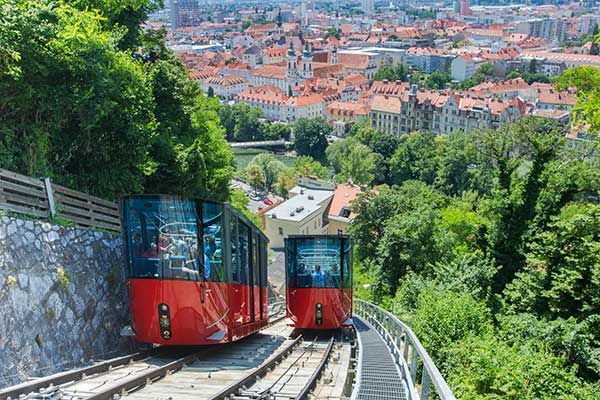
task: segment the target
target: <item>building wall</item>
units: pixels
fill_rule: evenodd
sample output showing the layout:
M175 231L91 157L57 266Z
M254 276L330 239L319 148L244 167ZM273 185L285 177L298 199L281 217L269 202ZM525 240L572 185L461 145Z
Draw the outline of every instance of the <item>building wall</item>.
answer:
M297 234L322 234L327 232L327 227L323 227L323 214L325 207L328 203L327 201L324 206L315 211L301 221L294 221L266 216L265 221L266 228L265 233L269 240L269 246L272 248L283 248L284 244L284 238L290 235Z
M349 225L347 223L335 220L329 219L328 222L327 229L327 233L331 235L343 234L347 234Z
M119 337L120 330L129 320L128 298L126 288L126 276L121 237L106 233L75 228L52 225L46 222L24 220L3 216L0 220L0 323L3 328L0 340L0 387L24 381L28 376L42 376L89 363L93 359L114 357L125 351L131 351L129 340Z

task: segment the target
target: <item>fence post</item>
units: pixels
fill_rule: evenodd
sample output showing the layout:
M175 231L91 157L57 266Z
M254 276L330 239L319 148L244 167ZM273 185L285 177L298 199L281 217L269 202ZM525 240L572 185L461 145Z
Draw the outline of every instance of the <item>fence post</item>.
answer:
M428 400L430 389L430 384L431 380L426 368L423 366L421 385L420 400Z
M418 355L414 344L411 345L412 353L412 357L410 371L411 369L411 375L413 384L416 384L417 368L418 364L417 363L418 359Z
M50 178L48 177L47 177L43 179L46 191L49 207L49 216L50 218L54 218L56 214L56 212L53 194Z

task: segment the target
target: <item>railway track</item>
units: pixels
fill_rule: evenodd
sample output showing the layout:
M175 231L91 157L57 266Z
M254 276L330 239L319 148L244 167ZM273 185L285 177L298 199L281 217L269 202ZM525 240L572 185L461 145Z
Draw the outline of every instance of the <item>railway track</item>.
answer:
M121 398L136 399L204 399L208 400L229 399L307 399L310 393L323 385L319 380L326 370L327 362L336 351L333 337L291 338L292 328L286 327L282 319L278 319L260 333L230 344L189 348L158 348L146 353L139 353L100 363L93 366L40 379L0 391L0 399L39 400L109 400ZM340 398L328 396L322 398Z

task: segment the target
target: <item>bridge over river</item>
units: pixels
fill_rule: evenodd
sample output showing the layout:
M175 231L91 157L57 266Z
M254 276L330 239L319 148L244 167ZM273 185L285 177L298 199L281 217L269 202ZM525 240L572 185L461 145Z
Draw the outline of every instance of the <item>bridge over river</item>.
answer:
M273 140L269 141L261 141L239 142L228 142L232 148L253 148L282 147L286 147L292 145L293 143L289 141L281 140Z

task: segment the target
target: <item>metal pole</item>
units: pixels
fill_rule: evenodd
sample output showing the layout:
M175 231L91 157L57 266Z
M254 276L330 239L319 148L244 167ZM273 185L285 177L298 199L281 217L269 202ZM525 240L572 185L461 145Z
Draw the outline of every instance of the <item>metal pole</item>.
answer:
M420 400L428 400L429 395L430 391L430 383L431 381L428 373L426 368L424 366L422 374L421 389L420 396Z

